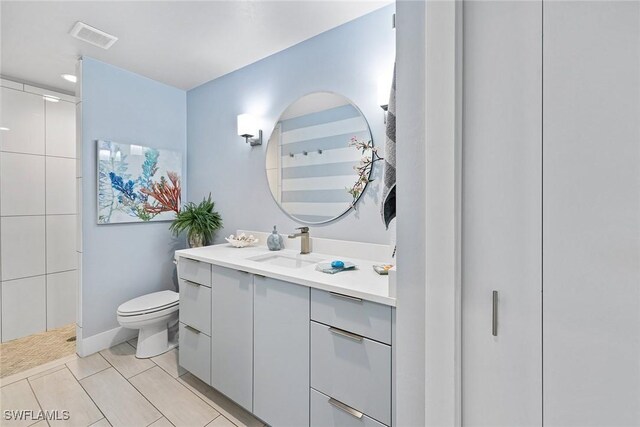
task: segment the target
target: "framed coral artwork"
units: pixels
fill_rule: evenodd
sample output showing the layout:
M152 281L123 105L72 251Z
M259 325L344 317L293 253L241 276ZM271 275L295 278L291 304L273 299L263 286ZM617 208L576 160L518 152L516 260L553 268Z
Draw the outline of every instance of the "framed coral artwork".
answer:
M118 143L110 141L97 140L97 151L98 190L97 199L97 223L101 224L158 221L171 221L180 210L181 196L182 156L180 152L129 144Z

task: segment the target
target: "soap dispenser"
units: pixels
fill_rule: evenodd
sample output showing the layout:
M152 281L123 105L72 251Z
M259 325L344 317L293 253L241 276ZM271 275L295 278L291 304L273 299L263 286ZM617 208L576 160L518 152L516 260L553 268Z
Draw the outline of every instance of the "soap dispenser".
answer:
M271 234L267 239L267 245L270 251L278 251L284 248L284 242L282 236L278 234L277 230L275 225L274 224L273 230Z

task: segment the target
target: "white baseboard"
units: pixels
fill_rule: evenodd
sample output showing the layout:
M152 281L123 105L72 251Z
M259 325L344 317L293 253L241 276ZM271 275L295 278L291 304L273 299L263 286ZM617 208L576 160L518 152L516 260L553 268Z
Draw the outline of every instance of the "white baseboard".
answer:
M119 327L85 338L82 335L82 328L77 327L77 354L81 357L85 357L97 352L111 347L126 341L137 336L138 330Z

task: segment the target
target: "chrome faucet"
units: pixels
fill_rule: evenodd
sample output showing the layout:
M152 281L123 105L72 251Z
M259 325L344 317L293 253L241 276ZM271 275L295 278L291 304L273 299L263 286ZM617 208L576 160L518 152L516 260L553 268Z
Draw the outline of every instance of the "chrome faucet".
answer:
M300 227L295 229L301 232L294 234L287 235L291 240L292 238L301 237L301 249L300 254L310 254L310 242L309 227Z

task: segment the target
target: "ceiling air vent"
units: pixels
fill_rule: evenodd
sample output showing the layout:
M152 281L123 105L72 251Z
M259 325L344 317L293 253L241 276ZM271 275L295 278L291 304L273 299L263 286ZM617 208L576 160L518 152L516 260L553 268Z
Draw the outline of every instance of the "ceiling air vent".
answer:
M108 49L119 39L114 36L88 25L82 22L78 21L71 30L70 33L73 37L104 49Z

